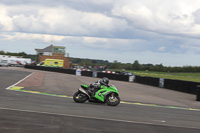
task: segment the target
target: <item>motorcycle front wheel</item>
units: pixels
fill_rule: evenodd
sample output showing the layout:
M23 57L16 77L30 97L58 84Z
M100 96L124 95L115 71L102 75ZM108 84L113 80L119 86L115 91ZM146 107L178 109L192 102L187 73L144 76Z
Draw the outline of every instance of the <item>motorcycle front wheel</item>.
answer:
M107 105L112 106L117 106L120 102L120 97L116 95L112 94L108 96L106 100Z
M78 103L83 103L87 101L88 100L88 96L82 92L81 91L78 91L74 94L73 99L74 101Z

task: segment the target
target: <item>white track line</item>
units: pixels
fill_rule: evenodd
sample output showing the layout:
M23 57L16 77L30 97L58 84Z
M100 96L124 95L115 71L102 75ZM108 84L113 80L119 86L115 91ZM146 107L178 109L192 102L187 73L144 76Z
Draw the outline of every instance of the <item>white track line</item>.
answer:
M14 84L6 88L6 90L10 90L8 89L11 88L11 87L16 85L20 83L24 80L26 79L35 73L36 72L34 72L30 74L21 80Z
M53 115L61 116L70 117L82 118L87 119L93 119L100 120L113 121L120 122L129 123L142 124L156 126L154 125L159 126L164 126L178 128L196 129L200 130L200 127L190 127L182 126L178 126L167 124L158 124L147 122L139 122L135 121L123 120L117 119L101 118L95 117L85 116L75 115L61 114L57 113L45 112L36 111L28 110L15 109L9 108L4 108L0 107L0 110L4 110L17 111L23 112L34 113L42 114Z

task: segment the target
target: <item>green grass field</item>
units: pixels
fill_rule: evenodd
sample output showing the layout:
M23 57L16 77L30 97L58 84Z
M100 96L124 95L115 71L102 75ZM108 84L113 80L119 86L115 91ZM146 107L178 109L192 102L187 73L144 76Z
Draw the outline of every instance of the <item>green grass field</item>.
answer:
M153 77L168 79L174 79L187 81L200 82L200 73L174 73L160 72L144 71L138 71L130 70L126 70L126 72L130 72L135 74L136 75L144 76ZM122 71L120 70L114 69L110 69L110 71Z

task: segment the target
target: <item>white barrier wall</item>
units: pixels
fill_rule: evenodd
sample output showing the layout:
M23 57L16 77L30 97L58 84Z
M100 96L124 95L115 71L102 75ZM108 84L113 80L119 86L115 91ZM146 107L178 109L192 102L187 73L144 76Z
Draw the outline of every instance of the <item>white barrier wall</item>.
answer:
M81 76L81 71L83 70L77 69L76 71L76 75Z

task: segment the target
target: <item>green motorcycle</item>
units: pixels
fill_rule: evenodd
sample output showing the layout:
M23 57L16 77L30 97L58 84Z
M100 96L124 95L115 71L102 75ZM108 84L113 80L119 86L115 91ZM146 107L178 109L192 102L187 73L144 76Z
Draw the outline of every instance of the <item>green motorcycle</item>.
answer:
M110 85L106 87L106 86L101 85L101 88L93 94L92 95L89 91L89 86L87 85L81 85L81 89L80 87L77 92L75 94L74 93L73 100L78 103L83 103L87 101L88 100L90 102L94 102L107 103L107 105L111 106L115 106L119 104L120 103L120 99L118 90L117 89L114 85Z

